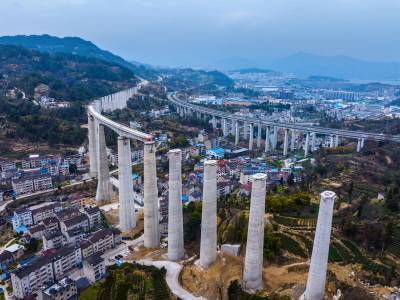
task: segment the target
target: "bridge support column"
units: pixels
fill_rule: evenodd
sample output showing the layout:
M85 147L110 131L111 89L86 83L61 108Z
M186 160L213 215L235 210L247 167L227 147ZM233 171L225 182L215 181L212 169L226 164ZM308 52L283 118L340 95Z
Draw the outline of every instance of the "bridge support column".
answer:
M257 127L257 148L260 148L261 146L261 137L262 131L261 124L258 124Z
M275 151L277 147L278 137L278 127L275 126L274 128L273 141L272 146Z
M184 254L183 225L182 199L182 186L181 163L182 150L178 149L173 149L168 152L169 164L169 191L168 214L168 259L172 261L177 261L183 258Z
M284 144L283 155L286 156L287 156L288 152L288 132L289 130L285 128L284 131Z
M234 120L230 120L230 130L232 131L230 131L233 136L235 136L236 133L235 122Z
M315 147L316 141L316 134L317 133L313 132L311 134L311 152L314 152L316 149L316 145Z
M225 119L222 119L222 127L223 135L224 137L228 136L227 120L228 119L223 118Z
M246 122L244 122L243 125L243 136L244 140L247 140L248 123Z
M253 150L254 138L254 130L253 125L251 122L249 125L249 149L250 151Z
M291 131L291 143L290 150L293 152L295 149L295 131L293 128Z
M216 130L217 128L217 121L215 117L216 116L212 116L212 124L213 130Z
M240 134L239 127L239 122L237 121L235 121L235 145L238 145L239 143Z
M320 201L318 217L316 230L313 247L310 266L305 293L301 297L302 300L317 300L324 299L326 278L331 232L334 202L336 197L335 193L331 191L323 191L320 196Z
M144 246L147 248L155 248L159 247L160 240L159 231L159 224L158 199L157 181L156 172L156 165L155 146L154 141L146 141L144 145Z
M89 155L90 171L89 173L90 177L97 177L98 170L97 155L97 151L96 130L96 122L93 116L89 115L88 116L88 151Z
M330 139L330 148L333 148L334 146L334 138L331 134Z
M182 107L180 107L179 112L180 117L184 117L184 108Z
M98 169L98 179L96 195L96 201L106 201L111 200L111 186L110 179L108 162L106 148L104 129L104 126L99 124L97 127L97 137L98 145L97 147L98 151L97 155Z
M304 148L304 156L306 157L308 156L309 148L309 134L307 131L306 136Z
M338 147L339 145L339 136L337 135L335 135L334 147Z
M361 140L362 139L358 138L357 143L357 147L356 151L359 152L360 152L361 148Z
M361 138L361 144L360 145L362 149L364 147L365 139L366 138Z
M212 264L216 260L217 236L217 197L216 188L217 184L216 179L216 174L217 164L215 160L209 160L204 163L203 193L202 219L201 224L201 233L200 256L200 265L205 268Z
M250 209L245 259L243 277L243 285L245 289L253 291L261 290L262 286L263 252L264 236L264 221L265 207L266 181L267 175L262 173L253 175Z
M270 128L268 125L266 128L265 143L265 152L269 152L270 148Z
M135 210L134 205L133 193L131 153L131 149L130 140L124 137L118 137L118 164L119 172L118 170L119 184L119 219L121 231L128 231L136 226Z

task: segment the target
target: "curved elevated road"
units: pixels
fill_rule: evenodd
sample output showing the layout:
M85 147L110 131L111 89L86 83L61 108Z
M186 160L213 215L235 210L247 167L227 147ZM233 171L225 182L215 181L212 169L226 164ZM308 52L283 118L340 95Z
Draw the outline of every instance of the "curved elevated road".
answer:
M391 141L400 143L400 136L395 136L391 135L357 131L346 130L303 125L295 123L288 123L268 121L257 118L250 118L241 116L196 105L188 102L179 98L176 92L171 92L166 96L170 102L176 106L181 107L203 114L224 119L248 123L260 124L266 126L274 126L280 128L291 129L306 132L315 132L316 134L331 135L337 135L341 137L352 138L357 139L361 138L379 141Z

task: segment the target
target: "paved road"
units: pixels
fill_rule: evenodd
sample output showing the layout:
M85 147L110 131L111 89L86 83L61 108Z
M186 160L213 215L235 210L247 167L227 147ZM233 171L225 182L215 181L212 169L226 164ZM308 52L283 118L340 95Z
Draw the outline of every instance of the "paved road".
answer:
M182 269L182 266L175 262L167 261L158 261L144 260L140 260L136 262L148 266L154 266L159 269L164 267L167 271L166 276L166 281L169 287L173 294L180 298L184 300L207 300L203 297L198 297L192 294L186 290L180 285L179 280L179 275Z

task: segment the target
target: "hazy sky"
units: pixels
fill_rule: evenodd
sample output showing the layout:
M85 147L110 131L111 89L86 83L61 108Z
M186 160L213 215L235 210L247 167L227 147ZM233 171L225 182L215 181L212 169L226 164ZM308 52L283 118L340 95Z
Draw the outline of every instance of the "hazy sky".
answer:
M140 0L0 0L0 35L29 34L39 34L46 33L59 36L78 36L92 41L100 47L116 53L128 59L133 59L153 64L174 65L211 65L216 61L230 57L256 58L285 56L300 51L326 55L347 55L363 59L379 61L400 61L400 0Z

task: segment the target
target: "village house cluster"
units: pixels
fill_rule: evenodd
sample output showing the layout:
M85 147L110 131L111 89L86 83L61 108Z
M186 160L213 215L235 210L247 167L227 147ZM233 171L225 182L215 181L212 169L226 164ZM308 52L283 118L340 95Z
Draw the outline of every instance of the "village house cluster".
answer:
M121 232L115 228L107 228L99 207L72 205L65 207L65 203L55 202L46 202L41 204L27 207L22 207L15 210L11 219L14 231L20 236L17 243L5 249L0 255L0 264L3 274L10 274L14 294L19 300L33 293L41 293L42 299L54 299L54 293L67 299L77 294L78 290L77 285L79 280L89 283L93 283L104 277L106 273L105 259L101 257L107 250L117 247L122 241ZM32 253L28 250L33 241L38 242L41 248L36 252ZM70 276L79 269L79 278Z
M80 170L85 171L81 154L68 155L63 157L59 156L41 156L37 154L32 154L18 162L9 160L5 161L0 161L0 167L1 171L0 184L3 186L8 186L13 188L11 189L2 189L0 192L0 201L3 201L3 195L11 190L14 196L24 195L39 191L47 190L53 188L54 184L63 180L68 179L72 176L71 171L71 166L73 166L73 172L76 172Z

